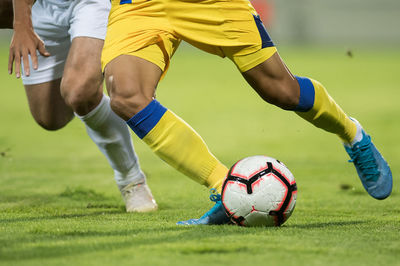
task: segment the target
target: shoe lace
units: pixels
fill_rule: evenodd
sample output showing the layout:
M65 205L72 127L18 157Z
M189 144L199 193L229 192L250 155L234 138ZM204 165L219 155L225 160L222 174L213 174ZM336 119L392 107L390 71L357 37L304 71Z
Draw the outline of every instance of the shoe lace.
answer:
M128 185L121 189L121 191L122 195L131 194L135 192L137 190L143 185L146 183L142 182L140 183L132 183Z
M210 189L210 194L209 199L214 202L215 202L215 205L200 218L201 219L211 215L218 210L219 206L221 203L221 196L217 191L215 188L211 188L213 189Z
M209 199L214 202L217 203L219 201L221 201L221 194L219 194L217 190L215 188L211 188L213 189L210 189L210 194Z
M370 136L367 136L369 140L355 145L349 152L351 158L350 162L354 163L362 172L366 180L371 180L375 181L379 177L379 173L377 164L374 158L372 149L371 148Z

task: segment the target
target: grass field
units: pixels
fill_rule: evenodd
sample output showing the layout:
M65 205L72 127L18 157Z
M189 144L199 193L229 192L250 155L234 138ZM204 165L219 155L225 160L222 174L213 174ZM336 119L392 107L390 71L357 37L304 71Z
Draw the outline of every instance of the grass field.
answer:
M323 82L337 101L347 112L360 120L392 167L394 178L393 196L383 201L374 200L366 194L338 139L309 125L293 114L263 103L248 87L230 62L185 47L177 53L167 76L158 87L158 99L192 125L204 138L215 155L228 166L244 156L264 154L281 159L294 172L299 190L297 205L292 217L281 228L244 228L233 226L178 227L176 221L199 216L212 205L208 200L208 190L180 174L153 155L149 148L133 137L137 153L159 206L159 212L147 214L127 214L107 163L85 133L83 125L76 119L60 132L47 132L38 127L30 116L23 88L19 81L7 75L7 46L2 44L0 56L1 71L0 130L0 265L267 265L400 265L400 192L399 188L400 158L399 90L398 75L400 52L396 50L359 49L353 51L353 58L348 57L345 50L307 48L302 49L282 48L281 53L292 71L300 75L309 75Z

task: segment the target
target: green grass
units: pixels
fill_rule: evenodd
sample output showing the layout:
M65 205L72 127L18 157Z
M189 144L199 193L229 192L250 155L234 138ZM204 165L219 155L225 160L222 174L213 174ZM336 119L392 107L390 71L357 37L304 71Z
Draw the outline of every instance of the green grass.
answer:
M204 138L215 155L228 166L244 156L263 154L280 159L291 169L296 178L299 190L297 205L292 217L281 228L244 228L232 226L177 227L175 221L199 216L210 207L207 189L178 173L156 157L149 149L134 136L135 146L150 185L159 204L159 212L147 214L127 214L107 163L85 133L83 125L75 118L65 129L55 132L47 132L38 127L30 116L21 82L6 74L7 47L3 44L0 55L1 72L0 125L0 265L207 265L378 265L400 265L400 193L398 184L400 148L399 99L400 94L397 75L400 59L400 52L371 49L355 50L353 58L346 57L344 50L284 48L280 52L294 73L311 76L323 82L342 108L361 121L391 165L394 176L394 189L391 198L378 202L367 195L337 138L312 127L293 114L263 103L245 83L231 62L184 47L176 54L168 74L159 86L157 94L160 101L191 124Z

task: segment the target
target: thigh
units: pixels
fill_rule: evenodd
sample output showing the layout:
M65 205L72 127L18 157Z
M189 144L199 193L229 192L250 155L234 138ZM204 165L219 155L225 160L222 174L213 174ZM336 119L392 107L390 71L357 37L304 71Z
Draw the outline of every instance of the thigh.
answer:
M133 55L144 59L158 66L164 71L167 69L171 56L177 48L180 41L174 34L165 12L165 5L163 0L154 0L150 1L144 0L136 0L126 4L120 4L121 0L112 0L112 7L110 12L106 37L102 55L102 66L104 71L105 66L114 59L122 55ZM142 49L146 49L145 53Z
M106 0L89 0L85 1L74 1L73 5L70 9L70 19L69 32L72 41L65 67L63 77L63 81L68 80L74 83L84 84L89 88L84 88L83 94L88 93L93 94L99 90L102 82L101 63L101 53L104 43L107 27L108 14L110 9L110 3Z
M48 57L41 56L38 52L38 69L34 71L31 64L32 71L29 77L23 75L22 78L32 115L39 125L47 129L52 130L58 129L66 125L73 117L73 112L65 103L61 95L60 86L66 60L71 43L68 33L68 28L65 22L66 20L64 14L68 6L56 6L46 1L37 0L32 8L32 23L35 31L44 42L47 50L52 54Z
M55 130L60 128L66 125L73 117L73 113L71 109L66 105L60 93L60 87L61 79L57 79L51 81L38 84L25 85L25 89L31 113L34 118L38 124L47 129L51 130Z
M294 78L290 71L281 58L278 52L275 52L272 56L249 70L242 73L246 80L250 81L252 83L257 83L257 81L263 78L271 81L274 80L282 80Z
M64 70L61 86L61 92L67 104L73 108L74 112L80 115L86 115L98 105L103 95L103 89L102 85L103 81L103 77L101 71L101 65L100 61L101 51L104 41L100 39L87 37L76 37L72 42Z
M69 90L70 89L79 89L82 96L86 98L86 95L95 95L103 92L101 87L103 80L100 58L101 58L101 53L104 41L100 39L88 37L77 37L72 40L72 44L68 54L64 70L62 84L63 89ZM67 87L63 86L67 84Z
M106 0L89 0L85 1L71 1L68 11L69 21L69 29L68 31L72 41L65 67L61 86L62 94L68 105L72 107L74 111L80 115L85 115L98 105L102 97L103 93L102 85L103 79L101 71L101 53L104 43L107 26L108 15L110 8L110 2Z

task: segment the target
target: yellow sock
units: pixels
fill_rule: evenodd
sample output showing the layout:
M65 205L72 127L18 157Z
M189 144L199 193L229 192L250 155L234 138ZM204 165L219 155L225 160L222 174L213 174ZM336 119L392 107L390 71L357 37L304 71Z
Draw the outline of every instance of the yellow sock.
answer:
M337 135L346 143L351 143L356 136L357 128L355 124L343 111L330 96L322 84L314 80L306 78L296 77L300 85L300 100L298 108L296 110L297 114L317 127Z
M179 171L201 184L205 185L210 188L215 188L220 194L222 186L222 182L228 171L227 167L217 160L209 150L202 138L186 123L172 112L164 107L155 100L144 109L128 121L128 124L135 132L159 157Z

